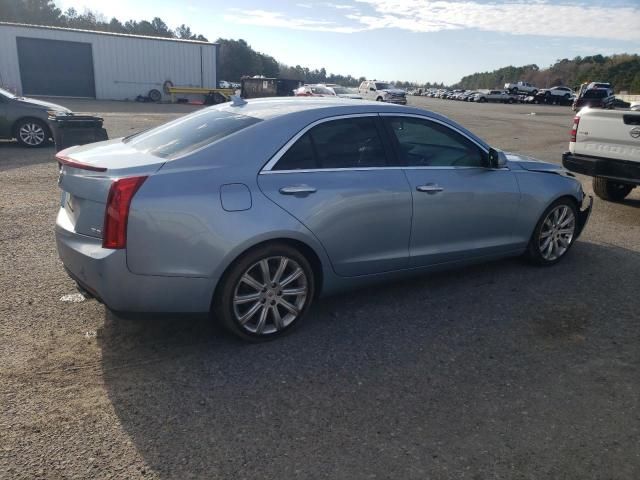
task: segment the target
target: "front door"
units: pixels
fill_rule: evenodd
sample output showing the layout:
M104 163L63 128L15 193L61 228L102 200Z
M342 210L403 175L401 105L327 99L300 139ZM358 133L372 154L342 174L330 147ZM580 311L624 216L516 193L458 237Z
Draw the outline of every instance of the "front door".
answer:
M486 155L482 148L464 135L444 124L426 119L411 117L384 117L388 131L392 132L394 141L412 191L413 201L413 217L410 250L410 266L424 266L507 252L515 248L513 233L514 220L520 199L520 193L514 174L508 169L492 169L487 167Z
M301 135L272 166L268 166L259 176L258 182L262 191L272 200L304 224L319 240L325 249L337 274L343 276L353 276L379 273L406 268L408 263L408 251L411 222L412 198L405 175L401 169L386 169L389 156L382 142L380 119L376 114L324 121Z

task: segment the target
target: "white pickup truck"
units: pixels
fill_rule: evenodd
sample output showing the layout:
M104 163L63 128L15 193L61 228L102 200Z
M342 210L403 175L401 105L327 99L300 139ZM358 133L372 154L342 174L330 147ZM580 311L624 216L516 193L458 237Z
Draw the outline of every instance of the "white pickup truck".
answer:
M636 186L640 185L640 112L628 110L609 110L584 108L575 116L568 151L562 157L564 167L571 171L593 177L593 190L601 199L621 202Z
M513 94L520 93L534 95L538 94L538 89L530 83L522 81L519 81L515 83L506 83L503 88Z

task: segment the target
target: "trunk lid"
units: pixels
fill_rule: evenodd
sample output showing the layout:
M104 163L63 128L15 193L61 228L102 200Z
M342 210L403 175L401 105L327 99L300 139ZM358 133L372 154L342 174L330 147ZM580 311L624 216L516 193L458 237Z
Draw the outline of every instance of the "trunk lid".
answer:
M60 206L64 211L73 229L76 233L102 239L106 203L112 182L118 178L153 174L164 164L165 160L133 149L118 139L88 145L72 147L62 151L57 155L60 166L58 182L61 192Z

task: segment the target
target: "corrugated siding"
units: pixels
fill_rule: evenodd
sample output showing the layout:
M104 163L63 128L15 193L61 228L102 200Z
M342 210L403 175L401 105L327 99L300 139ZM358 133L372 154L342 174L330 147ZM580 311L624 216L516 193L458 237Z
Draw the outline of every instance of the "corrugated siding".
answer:
M162 86L165 80L171 80L175 86L216 87L216 45L211 45L113 36L80 32L73 32L14 26L0 25L0 84L22 92L16 44L16 37L24 37L92 43L96 93L98 99L132 99L141 94L146 95L149 90L154 88L162 91Z

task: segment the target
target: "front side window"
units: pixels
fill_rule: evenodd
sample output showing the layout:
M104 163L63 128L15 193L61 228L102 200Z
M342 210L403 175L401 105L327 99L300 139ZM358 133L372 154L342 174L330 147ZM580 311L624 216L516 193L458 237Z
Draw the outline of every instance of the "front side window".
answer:
M393 86L387 83L380 82L376 82L375 85L376 89L379 90L392 89L393 87Z
M409 117L386 117L385 121L395 137L400 159L403 165L409 166L432 167L482 167L486 166L485 156L481 149L470 140L450 128L435 122Z
M205 109L160 126L126 138L124 142L139 151L170 160L189 153L261 121L257 118L216 110Z
M377 129L374 117L359 117L329 121L319 124L308 131L283 155L273 169L276 170L323 169L381 167L386 165L386 157L383 145Z

